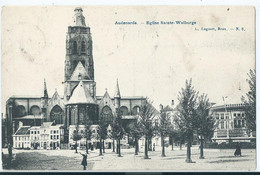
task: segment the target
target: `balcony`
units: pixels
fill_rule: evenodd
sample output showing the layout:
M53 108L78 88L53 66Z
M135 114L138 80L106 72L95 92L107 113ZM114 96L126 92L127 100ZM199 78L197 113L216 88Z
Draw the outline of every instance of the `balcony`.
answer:
M229 132L229 137L250 137L250 133L249 133L248 129L236 128L238 129L230 129ZM216 137L227 137L227 129L218 129L216 133Z

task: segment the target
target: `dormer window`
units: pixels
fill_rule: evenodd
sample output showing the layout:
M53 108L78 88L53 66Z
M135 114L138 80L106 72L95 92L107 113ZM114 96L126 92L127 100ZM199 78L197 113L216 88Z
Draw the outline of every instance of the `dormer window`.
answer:
M78 79L78 80L82 80L82 76L79 72Z

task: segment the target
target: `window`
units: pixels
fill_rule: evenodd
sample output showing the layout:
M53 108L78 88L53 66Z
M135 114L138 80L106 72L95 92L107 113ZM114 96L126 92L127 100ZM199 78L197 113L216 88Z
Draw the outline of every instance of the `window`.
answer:
M57 135L59 132L59 130L57 130Z
M236 117L236 113L234 113L233 116Z
M224 129L224 121L221 121L221 129Z
M53 139L53 136L51 134L51 139Z
M31 131L31 134L33 134L33 131Z
M34 134L36 134L36 131L34 131Z
M59 139L59 135L57 135L57 139Z
M81 52L84 53L86 52L86 45L84 41L82 41L81 44Z
M38 133L39 134L40 134L39 130Z
M237 116L240 117L241 115L239 112Z
M56 134L56 130L54 130L53 133Z
M242 117L244 117L244 113L242 113Z
M216 114L216 119L219 119L219 114Z
M75 54L77 53L77 42L75 40L73 43L73 48L72 53Z
M224 119L224 114L221 114L221 119Z
M228 118L229 120L229 114L227 113L225 115L227 120Z
M245 127L245 122L246 121L242 120L242 127Z

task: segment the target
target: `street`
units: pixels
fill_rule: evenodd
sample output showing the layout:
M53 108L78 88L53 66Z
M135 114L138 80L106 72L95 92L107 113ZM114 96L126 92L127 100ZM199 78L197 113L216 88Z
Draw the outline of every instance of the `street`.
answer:
M199 159L199 151L198 146L192 146L192 155L191 157L194 163L185 163L186 155L186 149L185 147L181 150L176 146L172 152L170 147L166 149L166 157L161 157L161 148L157 146L156 151L150 151L149 154L150 159L143 159L143 148L139 149L142 151L138 155L134 155L134 149L121 149L122 157L117 157L117 154L112 152L112 150L106 150L103 156L99 156L99 150L91 151L88 157L88 163L87 170L103 171L110 171L117 170L115 171L138 170L154 170L161 171L165 170L169 171L182 170L244 170L242 171L254 170L256 166L255 157L256 149L242 149L242 157L234 157L234 149L205 149L204 152L205 159ZM75 171L76 170L81 171L83 168L81 164L82 157L79 153L75 153L75 150L14 150L15 158L12 170L71 170ZM84 153L84 150L79 150L79 152ZM5 155L8 150L4 150Z

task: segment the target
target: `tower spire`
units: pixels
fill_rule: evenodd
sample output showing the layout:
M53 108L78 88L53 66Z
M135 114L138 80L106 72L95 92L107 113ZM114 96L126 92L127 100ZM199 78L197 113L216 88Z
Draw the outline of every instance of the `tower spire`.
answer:
M116 88L115 92L115 96L113 97L117 98L121 98L119 86L118 82L118 78L117 80Z
M76 7L74 11L75 12L74 19L74 25L77 26L85 26L86 28L85 19L85 18L82 13L83 11L81 7Z
M47 98L48 98L48 95L46 81L44 77L44 97Z

